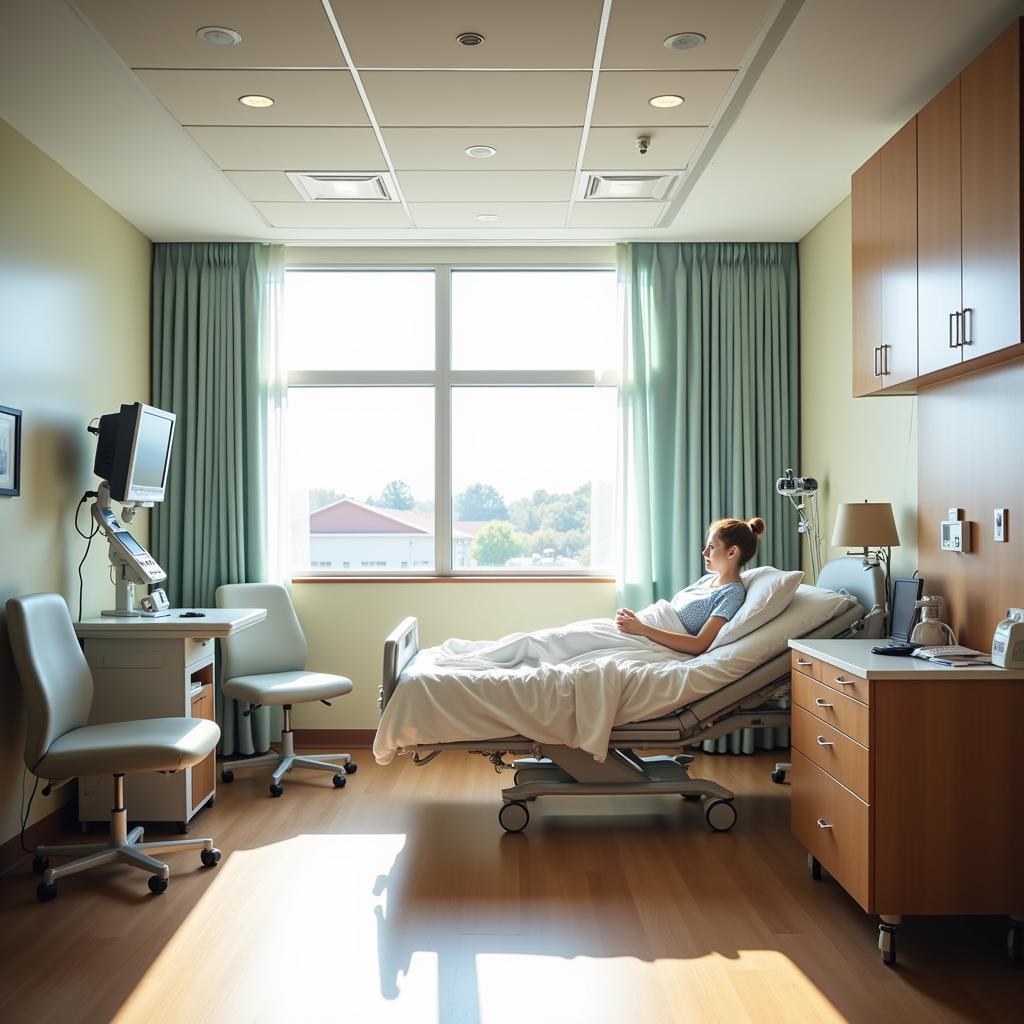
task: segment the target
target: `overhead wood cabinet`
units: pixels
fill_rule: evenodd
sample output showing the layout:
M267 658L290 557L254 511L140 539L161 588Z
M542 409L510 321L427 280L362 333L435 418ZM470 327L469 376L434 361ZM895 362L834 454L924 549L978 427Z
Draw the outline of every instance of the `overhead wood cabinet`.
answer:
M854 394L860 396L901 387L918 376L917 326L917 156L916 123L912 120L853 175L852 224L853 244Z
M913 393L918 386L950 378L958 372L1024 355L1021 343L1021 20L1017 20L852 177L853 204L854 394ZM910 285L908 236L911 222L915 233L915 290L916 366L903 347L911 325L905 304ZM913 196L906 184L910 132L915 138Z

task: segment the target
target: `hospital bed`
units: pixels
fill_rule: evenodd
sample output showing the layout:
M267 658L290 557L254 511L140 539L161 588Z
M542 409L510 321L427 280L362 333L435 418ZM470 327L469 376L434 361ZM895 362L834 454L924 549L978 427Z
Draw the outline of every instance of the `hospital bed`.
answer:
M399 752L409 754L417 765L424 765L443 752L457 750L481 753L499 771L514 770L513 785L503 790L498 822L508 832L521 832L529 822L528 804L541 796L570 795L671 794L702 802L706 822L715 831L728 831L737 819L733 793L713 780L690 778L689 765L695 759L684 749L746 727L789 727L790 711L783 698L789 693L790 653L785 640L781 649L754 668L715 691L658 718L612 727L606 758L600 762L583 749L535 741L524 734L400 746ZM865 566L859 558L835 559L824 568L818 586L853 598L840 612L801 636L821 638L880 637L885 586L878 566ZM382 715L390 702L401 697L401 681L416 672L415 656L419 652L417 619L406 618L386 639L379 704ZM636 750L659 752L640 756ZM779 765L775 777L788 767Z

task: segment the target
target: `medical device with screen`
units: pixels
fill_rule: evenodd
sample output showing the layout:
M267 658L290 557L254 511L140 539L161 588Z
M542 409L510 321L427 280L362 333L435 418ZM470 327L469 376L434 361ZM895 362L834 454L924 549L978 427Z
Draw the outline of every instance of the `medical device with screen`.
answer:
M896 578L893 583L891 623L891 639L900 643L908 643L918 615L916 603L920 599L924 583L921 578Z
M136 402L131 405L122 405L120 411L100 417L94 472L109 483L111 498L123 503L149 503L163 500L175 425L175 414Z

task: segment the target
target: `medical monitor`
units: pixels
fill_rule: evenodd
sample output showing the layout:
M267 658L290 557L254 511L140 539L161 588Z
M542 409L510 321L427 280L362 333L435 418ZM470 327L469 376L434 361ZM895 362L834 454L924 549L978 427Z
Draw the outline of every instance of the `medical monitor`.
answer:
M175 423L175 414L139 403L121 406L120 412L101 416L99 423L94 472L109 483L111 497L121 503L162 501L164 497Z
M916 602L920 599L925 581L919 578L896 578L893 582L893 586L890 636L896 642L907 643L918 617Z

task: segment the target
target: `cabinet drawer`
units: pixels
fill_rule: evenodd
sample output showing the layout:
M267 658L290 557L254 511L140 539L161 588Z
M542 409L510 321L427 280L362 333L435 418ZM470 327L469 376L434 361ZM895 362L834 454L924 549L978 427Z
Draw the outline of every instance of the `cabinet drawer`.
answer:
M866 802L870 802L869 785L869 751L832 726L826 724L802 708L798 706L793 708L792 719L792 745L812 761Z
M817 659L795 650L791 650L791 668L795 671L800 672L816 680L821 680L821 662Z
M821 721L838 729L865 747L869 747L869 710L867 706L812 679L796 672L790 677L793 703L809 712Z
M214 639L201 639L189 638L183 641L184 649L184 666L191 666L200 661L207 660L212 660L214 652Z
M867 679L859 678L848 671L821 661L820 666L820 675L816 677L823 683L831 688L854 698L864 704L870 704L869 697L869 683Z
M859 904L866 912L870 907L870 832L869 807L804 756L797 750L793 750L791 776L791 821L793 834Z

